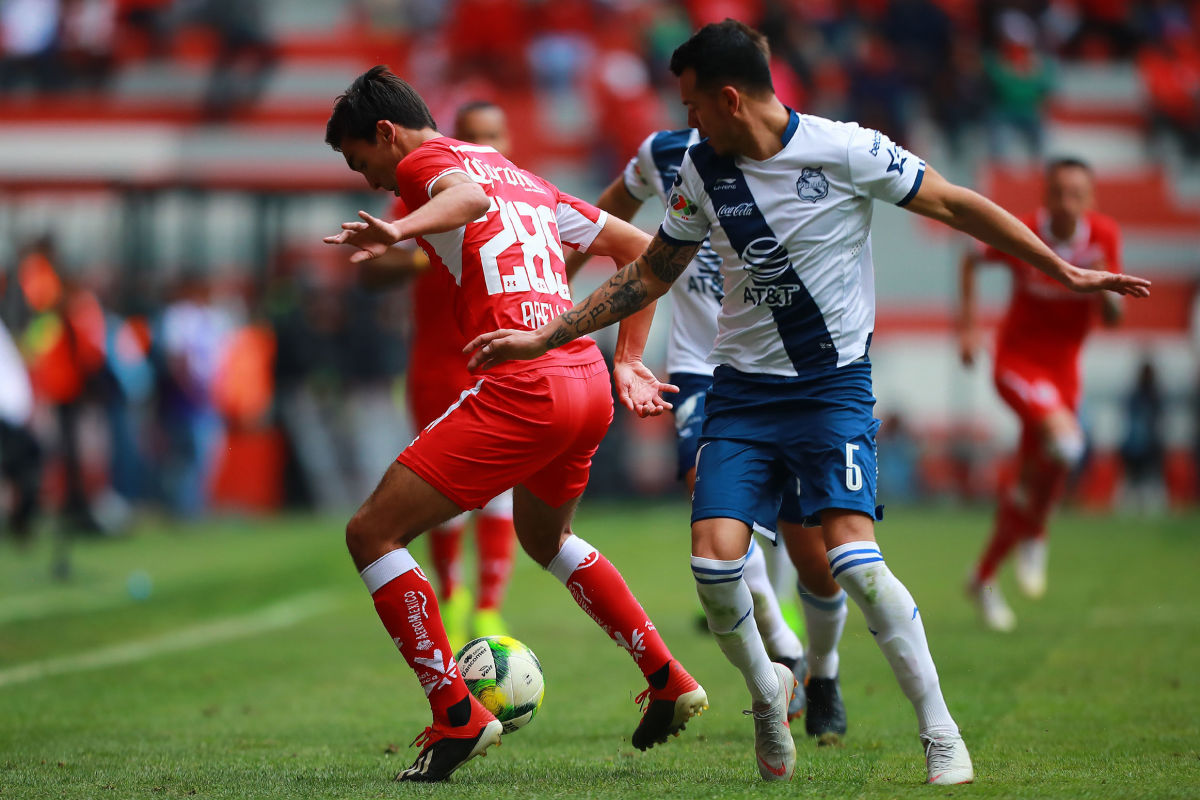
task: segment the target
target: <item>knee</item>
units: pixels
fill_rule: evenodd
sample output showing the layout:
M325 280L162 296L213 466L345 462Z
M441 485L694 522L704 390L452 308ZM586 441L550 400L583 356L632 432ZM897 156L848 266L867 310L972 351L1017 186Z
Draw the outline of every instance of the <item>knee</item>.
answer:
M1082 460L1086 447L1086 442L1082 431L1077 427L1072 426L1051 433L1046 439L1046 454L1052 461L1069 470L1075 468Z
M346 546L355 563L361 567L365 566L391 550L408 545L415 536L410 534L401 524L380 524L379 520L367 510L360 508L348 522L345 529Z
M345 537L347 549L356 562L360 563L368 557L373 548L370 546L374 538L371 531L371 526L367 517L361 509L348 521L345 530Z

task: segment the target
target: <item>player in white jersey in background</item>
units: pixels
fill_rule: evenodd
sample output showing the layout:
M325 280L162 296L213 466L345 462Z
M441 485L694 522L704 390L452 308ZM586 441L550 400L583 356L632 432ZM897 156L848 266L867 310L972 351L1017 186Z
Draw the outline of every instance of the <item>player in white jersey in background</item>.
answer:
M692 125L707 139L691 149L680 170L663 224L644 254L579 303L536 331L501 330L475 337L471 367L488 367L510 358L530 359L634 313L665 293L692 260L707 235L721 258L725 292L712 359L717 362L702 438L692 516L692 564L697 586L722 652L742 672L751 695L757 765L764 779L787 779L795 770L795 750L785 715L794 680L784 666L771 664L755 627L742 624L753 603L741 574L753 522L778 504L781 490L798 491L800 509L808 521L820 521L833 575L864 613L868 626L916 713L930 784L971 782L975 774L965 744L945 703L916 602L887 566L875 541L875 432L868 349L875 319L870 232L873 199L887 200L965 232L1040 269L1075 291L1111 290L1136 296L1148 295L1148 280L1079 268L1061 259L1013 216L971 190L954 185L878 131L793 112L776 98L767 62L746 25L730 20L706 26L676 50L670 62Z
M809 529L786 521L786 514L776 522L798 573L810 642L806 661L803 645L783 617L770 577L763 547L752 538L743 573L754 602L754 619L771 660L788 666L806 691L797 691L787 710L790 721L806 711L805 730L822 744L835 744L846 731L845 712L839 689L837 649L846 616L845 594L831 576L819 527ZM717 333L717 318L724 292L720 272L721 261L706 239L680 278L671 286L672 312L666 359L668 383L680 389L672 399L677 437L678 477L685 481L690 497L694 490L698 444L705 413L705 394L712 382L714 365L707 360ZM687 150L700 141L700 134L694 129L656 131L644 140L623 171L601 194L596 206L625 221L631 220L646 201L656 198L665 205ZM566 258L567 275L573 275L589 257L582 253L571 253ZM625 364L614 363L614 381L622 386ZM784 504L795 504L794 494L783 497Z

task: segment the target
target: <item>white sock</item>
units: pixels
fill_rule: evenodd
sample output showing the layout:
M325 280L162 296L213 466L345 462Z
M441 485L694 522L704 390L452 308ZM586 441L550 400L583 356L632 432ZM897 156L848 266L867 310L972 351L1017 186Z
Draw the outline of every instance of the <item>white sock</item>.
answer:
M810 676L820 678L834 678L838 676L839 662L838 648L847 615L846 592L842 590L832 597L821 597L813 594L801 583L797 581L797 587L802 604L808 641L807 662Z
M372 595L385 585L406 572L419 569L418 565L406 548L398 548L387 553L361 570L360 575L368 590ZM420 577L425 578L423 572Z
M699 597L707 617L709 627L726 657L742 673L754 703L760 705L769 703L779 688L778 680L756 626L750 618L754 608L750 591L742 576L745 557L732 561L708 559L692 556L691 563Z
M570 576L579 566L596 552L595 548L584 540L572 534L562 544L558 552L546 568L553 575L566 586L568 586Z
M888 569L876 543L868 541L846 543L827 552L834 577L862 610L869 629L888 660L903 691L913 705L922 734L957 735L958 729L946 706L916 604L908 590Z
M762 549L768 574L777 598L789 598L797 578L797 574L788 552L786 544L781 534L776 534L776 546Z
M764 556L764 547L752 536L744 567L743 576L753 598L755 622L769 656L774 660L781 659L797 660L804 656L804 647L795 633L784 621L773 587L768 577L766 560Z

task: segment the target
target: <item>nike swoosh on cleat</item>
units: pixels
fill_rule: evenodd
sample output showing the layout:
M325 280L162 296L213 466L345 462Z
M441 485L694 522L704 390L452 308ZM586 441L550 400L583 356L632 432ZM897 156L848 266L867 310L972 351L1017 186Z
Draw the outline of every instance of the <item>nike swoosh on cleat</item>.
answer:
M771 773L778 776L783 776L786 771L786 767L784 764L780 764L778 768L772 766L760 756L758 756L759 762Z

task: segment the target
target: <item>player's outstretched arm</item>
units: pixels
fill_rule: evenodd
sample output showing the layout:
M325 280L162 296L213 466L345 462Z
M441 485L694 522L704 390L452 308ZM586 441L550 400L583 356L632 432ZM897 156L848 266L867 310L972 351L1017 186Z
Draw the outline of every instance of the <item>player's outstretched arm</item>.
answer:
M616 322L645 307L668 291L672 282L682 274L701 244L674 245L656 236L641 256L623 268L571 309L535 331L499 330L478 336L464 348L464 352L472 354L468 367L473 370L485 369L508 360L526 360L539 357L549 350Z
M927 166L923 181L916 195L904 208L945 223L1035 267L1077 292L1092 292L1106 290L1136 297L1149 296L1150 281L1139 277L1106 271L1082 269L1067 262L1057 255L1030 229L998 205L972 190L948 182L931 167Z
M439 178L431 188L431 200L401 219L389 222L376 218L365 211L359 211L360 220L342 223L341 233L323 238L326 244L348 244L358 249L350 258L352 263L358 263L383 256L397 241L423 235L449 231L463 226L485 215L490 207L491 201L480 186L463 173L454 172Z

